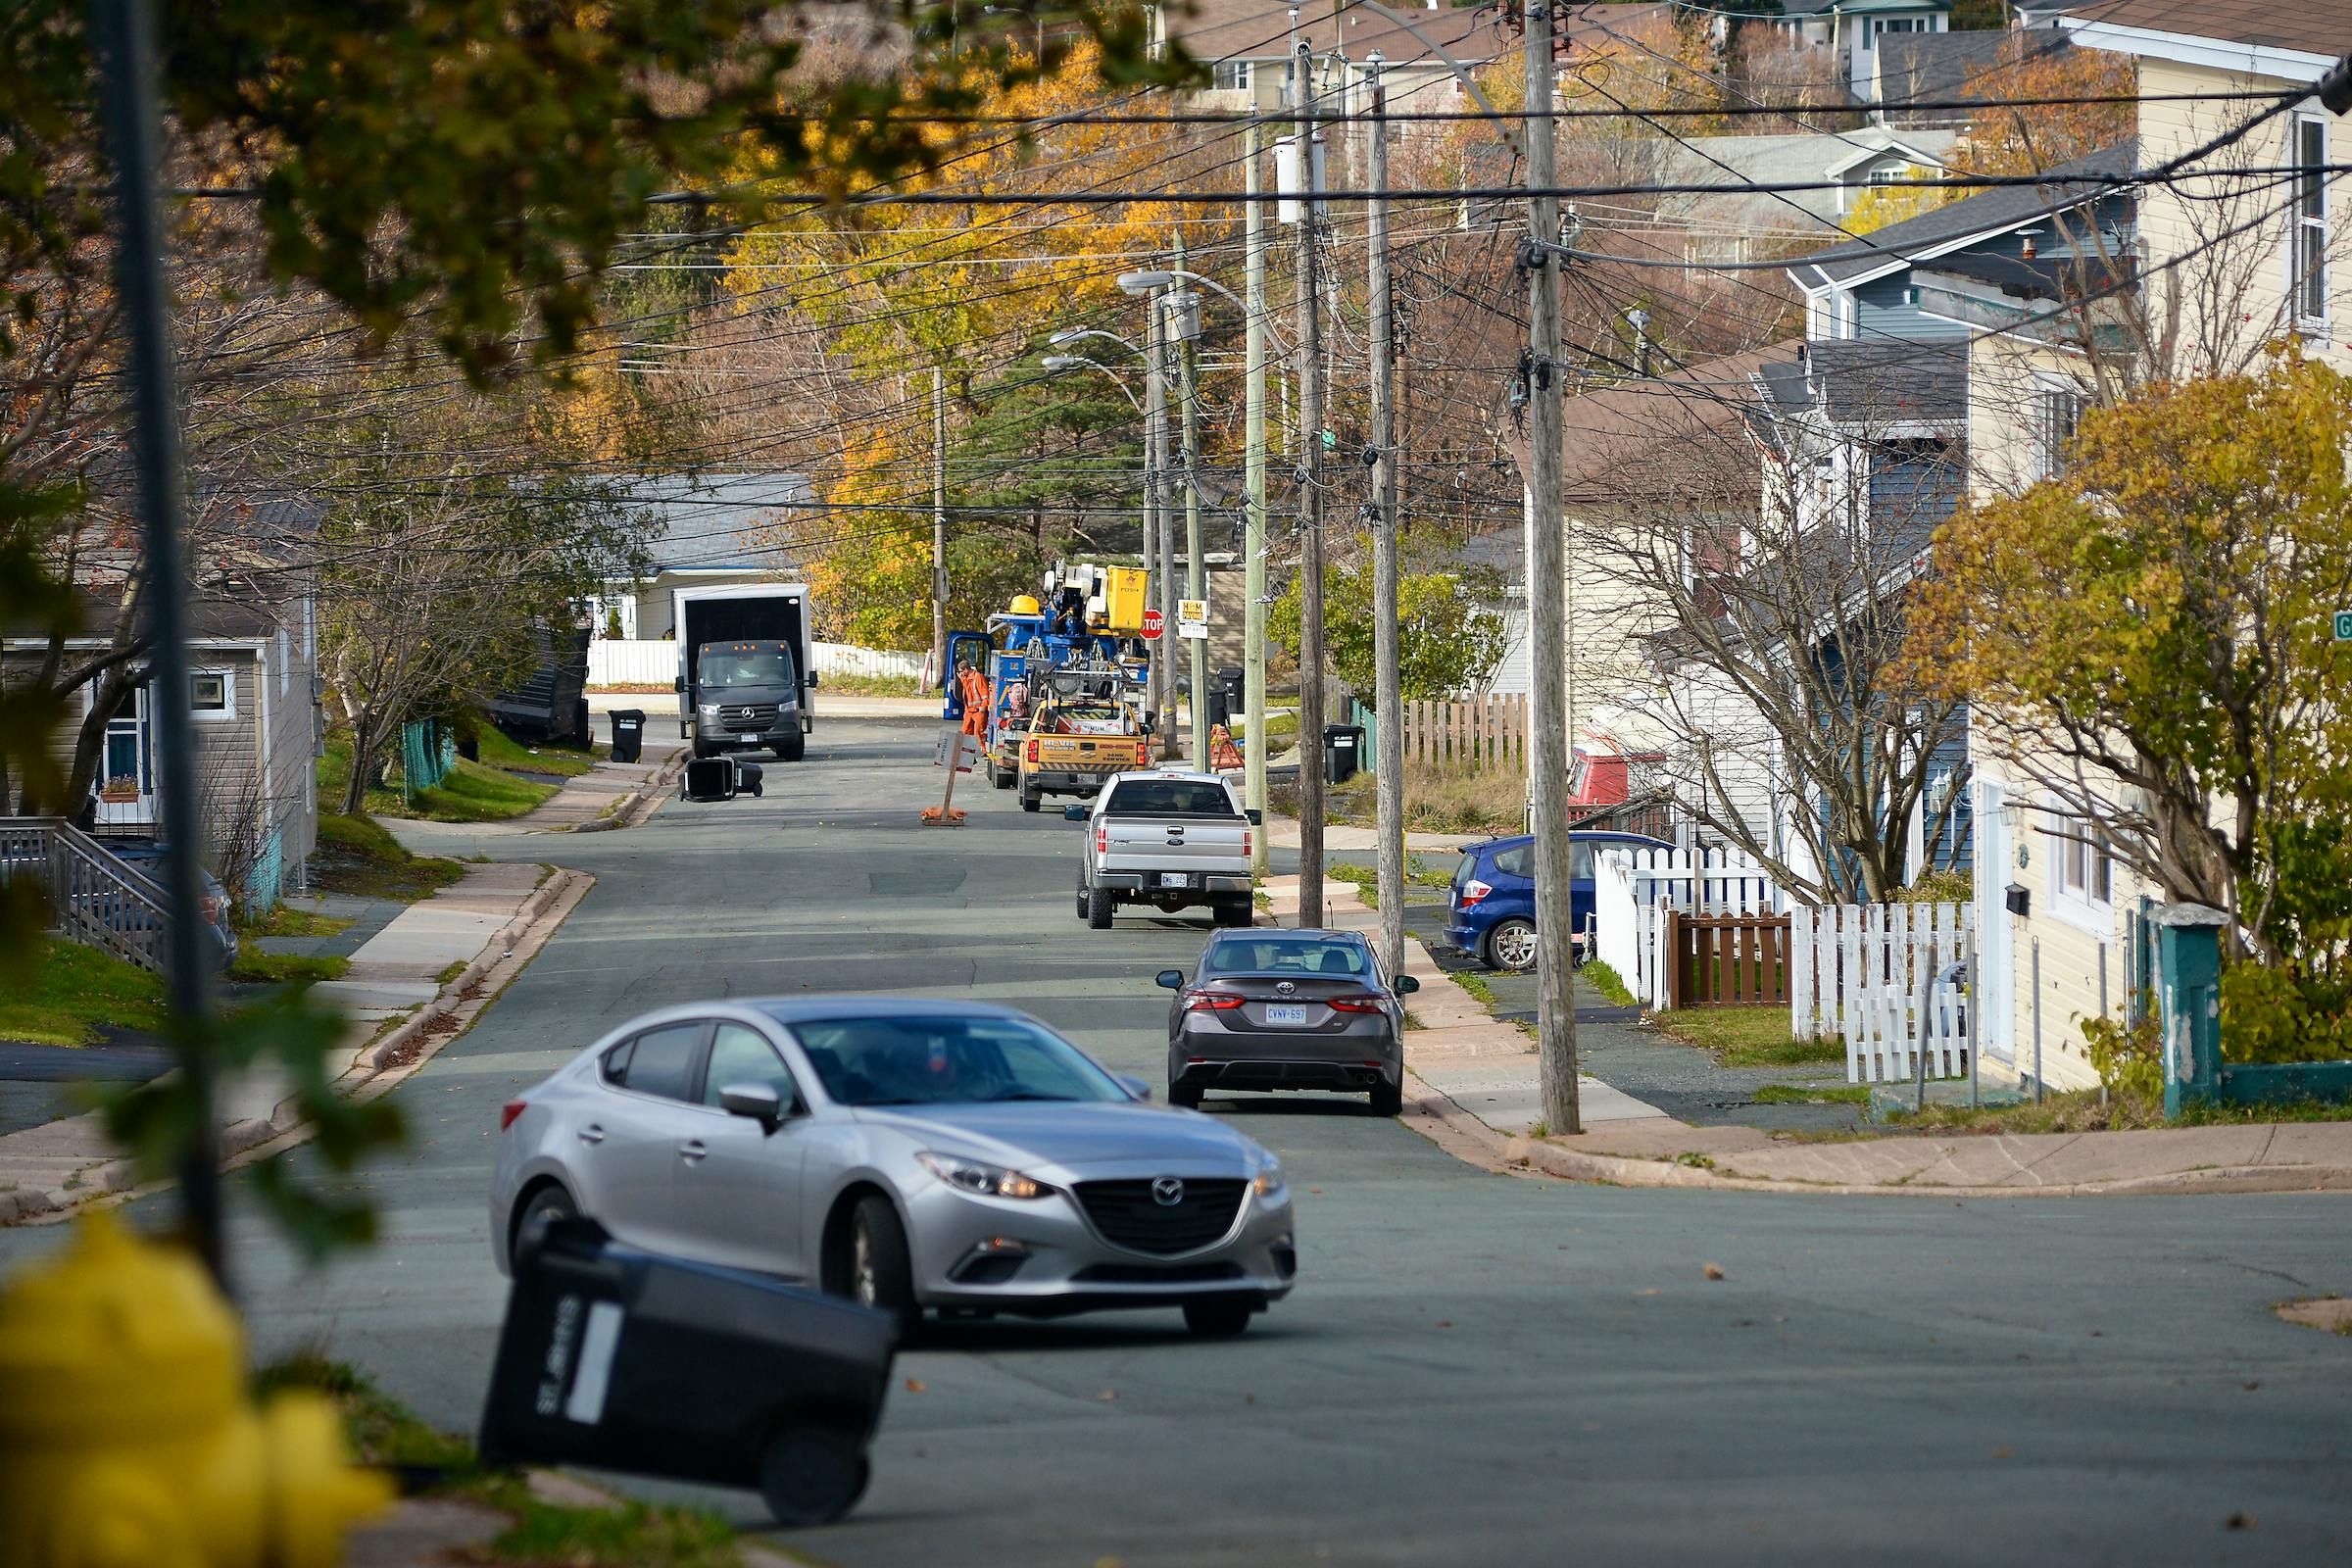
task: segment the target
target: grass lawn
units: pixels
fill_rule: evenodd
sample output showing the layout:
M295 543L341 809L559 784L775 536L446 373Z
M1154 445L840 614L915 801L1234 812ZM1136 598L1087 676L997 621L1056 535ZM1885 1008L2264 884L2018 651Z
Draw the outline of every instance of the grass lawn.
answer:
M343 956L312 956L266 953L248 946L241 949L239 956L227 971L226 978L238 982L292 984L305 987L322 980L340 979L349 970L350 958Z
M1765 1086L1755 1091L1751 1098L1758 1103L1868 1103L1873 1090L1869 1085L1817 1086L1775 1084Z
M414 856L371 817L322 814L319 820L319 845L311 866L315 884L324 891L413 903L463 877L463 867L453 860Z
M551 745L529 746L516 741L492 725L484 724L478 734L479 761L491 767L572 777L591 771L598 760L596 752L590 749Z
M1623 979L1611 965L1596 958L1589 958L1578 970L1578 977L1613 1005L1628 1006L1635 1004L1636 999Z
M1838 1063L1845 1060L1845 1047L1838 1038L1790 1039L1789 1009L1785 1005L1678 1008L1650 1015L1660 1033L1717 1054L1722 1066L1752 1067Z
M99 1038L94 1026L101 1023L159 1032L166 1023L165 986L162 978L87 946L44 938L36 942L29 974L0 971L0 1040L68 1047L88 1046Z
M327 937L339 934L353 924L353 919L328 915L288 903L280 903L258 923L242 927L245 935L267 937Z
M2176 1123L2165 1120L2161 1099L2115 1092L2103 1101L2096 1090L2048 1095L2043 1102L1977 1107L1932 1104L1920 1112L1897 1112L1886 1117L1887 1125L1912 1130L1975 1134L2075 1132L2205 1125L2352 1120L2352 1104L2307 1101L2266 1105L2193 1105Z
M440 784L410 799L398 788L372 788L365 795L365 809L369 815L455 822L505 820L525 813L557 793L559 786L524 779L494 766L459 759ZM318 765L318 794L323 801L340 802L349 783L351 760L347 738L330 737ZM521 747L514 747L515 754L529 756Z
M506 1514L512 1523L488 1546L485 1557L469 1555L464 1560L531 1565L563 1564L569 1568L732 1568L741 1562L733 1530L716 1514L693 1508L619 1500L609 1506L572 1506L546 1502L532 1496L519 1473L482 1468L469 1440L433 1430L350 1366L313 1354L297 1354L260 1370L254 1380L258 1392L307 1390L324 1395L342 1414L347 1440L357 1459L372 1465L417 1467L439 1472L425 1492L466 1499Z
M1456 834L1518 833L1524 819L1524 775L1502 768L1476 772L1407 767L1403 789L1405 825L1408 831ZM1377 818L1377 783L1372 773L1360 772L1344 784L1326 787L1326 819L1352 825L1375 825ZM1271 791L1271 804L1279 810L1294 817L1298 809L1297 786L1288 784Z
M907 698L929 695L929 691L916 677L886 675L825 675L816 691L820 700L827 695Z

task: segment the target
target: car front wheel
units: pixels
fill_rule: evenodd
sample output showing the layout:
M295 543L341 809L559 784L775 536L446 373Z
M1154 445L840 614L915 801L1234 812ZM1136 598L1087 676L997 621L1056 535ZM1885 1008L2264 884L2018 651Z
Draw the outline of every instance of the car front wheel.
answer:
M1535 968L1538 960L1538 938L1535 926L1526 919L1511 917L1498 922L1490 933L1487 945L1489 958L1494 967L1514 972L1523 972Z
M903 1223L890 1200L871 1192L858 1200L851 1214L847 1237L826 1282L828 1293L843 1296L897 1318L904 1333L920 1315L914 1297L909 1255Z

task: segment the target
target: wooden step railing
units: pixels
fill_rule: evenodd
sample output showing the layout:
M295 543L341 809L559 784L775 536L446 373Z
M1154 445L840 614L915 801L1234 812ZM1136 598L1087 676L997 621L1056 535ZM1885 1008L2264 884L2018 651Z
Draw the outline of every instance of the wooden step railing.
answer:
M0 884L30 878L41 890L54 929L68 939L99 949L153 972L163 971L168 905L163 887L107 852L98 841L60 818L0 817Z

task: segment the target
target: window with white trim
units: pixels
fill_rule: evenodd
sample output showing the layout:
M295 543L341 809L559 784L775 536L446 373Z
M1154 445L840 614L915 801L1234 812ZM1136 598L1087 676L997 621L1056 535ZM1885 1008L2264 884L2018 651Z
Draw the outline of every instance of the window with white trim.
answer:
M2044 830L2049 843L2049 875L2052 911L2097 930L2113 924L2113 860L2104 844L2098 841L2093 830L2080 821L2070 820Z
M1251 85L1251 63L1246 60L1218 61L1213 68L1213 84L1216 89L1248 91Z
M2327 122L2317 118L2297 118L2292 126L2294 162L2296 168L2289 287L2296 320L2321 325L2328 317Z
M2067 448L2077 431L2085 402L2080 389L2070 382L2044 377L2035 381L2034 410L2036 478L2051 478L2063 472L2067 466Z
M190 671L190 711L197 720L231 718L235 716L235 680L232 672L225 669L200 669Z

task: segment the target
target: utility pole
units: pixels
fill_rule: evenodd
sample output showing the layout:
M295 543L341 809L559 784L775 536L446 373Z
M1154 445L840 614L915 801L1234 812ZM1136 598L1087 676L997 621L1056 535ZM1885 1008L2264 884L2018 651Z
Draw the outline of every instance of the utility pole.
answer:
M190 1247L227 1294L220 1191L211 986L199 910L198 781L194 762L184 596L187 577L173 357L163 270L163 234L159 201L159 117L154 14L149 0L93 0L90 20L104 53L106 87L101 94L116 177L117 233L113 267L131 345L133 445L138 510L144 533L143 597L151 640L149 687L157 737L166 857L168 997L178 1068L190 1106L180 1166L180 1205Z
M1188 597L1206 603L1207 593L1200 503L1199 469L1200 459L1197 422L1197 346L1200 296L1194 293L1191 320L1181 323L1178 342L1183 455L1186 474L1185 499L1188 562ZM1206 718L1207 639L1188 639L1192 689L1192 750L1195 771L1208 772L1211 756ZM1173 235L1174 264L1179 274L1187 270L1188 257L1180 226Z
M946 662L948 580L946 561L946 472L947 423L944 367L934 367L932 377L934 426L932 583L933 603L933 667L939 671L943 681L953 679Z
M1152 538L1150 546L1155 563L1149 577L1162 616L1162 630L1152 657L1157 673L1159 754L1162 761L1175 758L1176 682L1173 649L1176 638L1174 578L1176 569L1172 534L1172 500L1167 481L1169 466L1162 290L1153 290L1148 300L1146 411L1149 447L1148 464L1152 500Z
M1266 337L1265 329L1267 266L1265 220L1262 164L1264 140L1261 123L1253 119L1247 128L1246 210L1246 328L1245 478L1247 497L1245 523L1245 710L1248 745L1245 755L1245 806L1262 814L1267 808L1265 676ZM1251 836L1253 872L1264 872L1268 866L1267 834L1261 831Z
M1315 110L1310 42L1300 37L1294 45L1295 111L1295 177L1298 186L1297 252L1298 359L1300 387L1300 422L1298 477L1300 500L1301 553L1298 742L1300 819L1298 925L1319 928L1324 920L1323 893L1325 794L1323 764L1323 511L1319 465L1323 419L1313 144Z
M1390 977L1403 972L1404 847L1399 651L1396 466L1394 397L1394 302L1387 197L1375 193L1366 204L1371 360L1369 453L1374 541L1375 695L1377 823L1377 890L1380 912L1380 961ZM1366 62L1369 116L1365 126L1364 165L1369 191L1385 192L1389 184L1382 57L1376 50Z
M1571 844L1567 818L1566 609L1562 500L1563 428L1557 198L1541 193L1554 186L1552 12L1545 0L1528 0L1525 38L1529 235L1521 260L1530 283L1529 430L1531 510L1529 586L1535 722L1531 760L1537 892L1540 1086L1543 1117L1552 1135L1581 1133L1572 965Z

